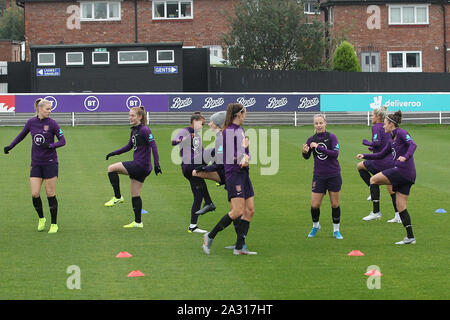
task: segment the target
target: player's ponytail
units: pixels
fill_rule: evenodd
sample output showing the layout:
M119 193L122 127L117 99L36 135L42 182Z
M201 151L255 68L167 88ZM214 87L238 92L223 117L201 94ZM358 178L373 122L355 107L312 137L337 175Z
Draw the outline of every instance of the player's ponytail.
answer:
M202 115L200 111L195 111L197 112L194 112L190 119L191 126L194 120L195 121L202 120L204 125L205 119L203 115Z
M402 114L401 110L399 110L393 114L389 114L386 118L389 122L394 123L395 127L399 127L400 123L401 125L402 118Z
M221 130L224 131L233 121L237 116L240 113L245 109L243 105L239 103L230 103L227 107L227 109L225 119L223 126Z
M36 115L40 114L39 113L39 108L45 107L43 106L46 105L52 105L52 102L43 98L39 98L34 102L34 106Z

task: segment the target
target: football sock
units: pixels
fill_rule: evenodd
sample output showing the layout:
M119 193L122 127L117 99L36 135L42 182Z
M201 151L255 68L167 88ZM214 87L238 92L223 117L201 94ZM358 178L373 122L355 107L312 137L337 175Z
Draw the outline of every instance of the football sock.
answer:
M116 172L109 172L108 175L109 179L114 191L115 197L115 198L120 199L121 197L120 186L118 173Z
M213 229L208 235L208 236L210 239L214 239L218 232L222 231L223 230L231 224L233 220L230 218L228 214L225 214ZM239 229L239 226L238 227Z
M390 195L392 200L393 207L396 213L397 212L398 212L396 205L396 193L394 193Z
M141 223L142 205L142 201L140 196L136 196L138 197L132 197L132 205L135 217L135 222L137 223Z
M380 209L379 208L379 204L380 194L379 185L375 184L370 184L370 191L371 197L373 204L373 212L375 213L379 213Z
M407 209L406 209L399 213L402 223L406 230L408 239L409 238L414 238L411 222L411 219Z
M332 208L332 216L333 224L338 224L339 226L341 213L340 206L339 206L335 208Z
M42 202L40 196L36 198L32 197L32 199L33 205L40 219L44 217L43 215Z
M242 219L241 218L238 227L238 231L236 245L235 249L240 250L242 249L244 242L245 244L245 239L249 229L249 226L250 222L246 220Z
M320 215L320 208L315 208L311 207L311 213L313 224L316 223L318 224Z
M368 186L370 186L370 180L371 176L369 172L366 170L358 170L360 175L362 179L367 185Z
M51 197L47 197L50 210L51 218L51 224L57 224L57 219L58 203L55 195Z

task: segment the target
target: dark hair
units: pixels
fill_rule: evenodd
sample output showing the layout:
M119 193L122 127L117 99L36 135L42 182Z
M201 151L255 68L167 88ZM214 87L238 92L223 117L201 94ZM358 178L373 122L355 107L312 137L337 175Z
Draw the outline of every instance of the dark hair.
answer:
M142 125L146 125L147 123L147 115L145 109L145 107L141 106L139 107L134 107L129 110L131 110L135 111L135 113L139 116L141 116L141 123Z
M402 116L402 112L399 110L393 114L390 114L386 116L386 119L390 122L394 123L395 127L399 127L400 123L401 125Z
M227 107L225 120L222 129L222 131L226 129L233 121L239 113L243 111L245 109L243 105L239 103L230 103Z
M195 111L191 117L190 122L192 124L194 120L202 120L204 125L205 121L205 118L201 113L200 111L196 111L196 113Z

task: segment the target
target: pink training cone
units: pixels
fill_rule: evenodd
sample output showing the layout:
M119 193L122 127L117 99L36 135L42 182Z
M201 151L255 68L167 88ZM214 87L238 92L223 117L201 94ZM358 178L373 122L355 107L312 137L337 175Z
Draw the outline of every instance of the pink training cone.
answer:
M364 256L364 252L363 254L362 252L358 250L354 250L352 251L347 255L350 256Z
M367 276L382 276L382 275L378 270L374 269L372 270L370 270L364 274Z
M126 276L129 277L141 277L145 276L144 273L143 273L138 270L135 270L131 272Z
M124 251L120 252L120 253L116 255L116 258L131 258L132 256L131 254L125 251Z

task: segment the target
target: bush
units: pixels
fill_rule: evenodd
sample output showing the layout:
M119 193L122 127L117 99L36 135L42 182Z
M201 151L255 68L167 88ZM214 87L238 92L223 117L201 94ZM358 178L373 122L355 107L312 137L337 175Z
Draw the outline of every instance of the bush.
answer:
M336 50L333 59L333 70L338 71L342 71L346 72L350 71L357 72L361 72L360 64L357 56L352 45L346 41L343 41L340 45Z

